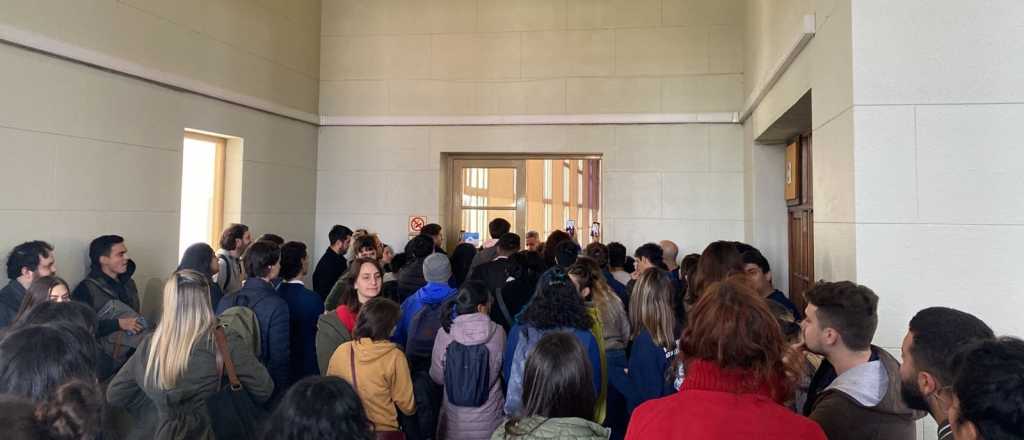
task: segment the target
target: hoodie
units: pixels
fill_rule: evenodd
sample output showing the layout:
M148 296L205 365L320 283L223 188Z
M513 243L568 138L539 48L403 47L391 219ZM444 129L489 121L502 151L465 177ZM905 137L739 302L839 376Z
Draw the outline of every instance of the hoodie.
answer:
M444 384L445 357L449 343L456 341L467 346L484 344L489 353L489 379L491 386L487 401L479 407L461 407L451 404L444 396L442 415L439 426L440 438L463 439L488 439L501 422L504 398L500 377L506 334L502 327L490 320L489 315L478 313L456 316L449 333L442 328L437 334L433 351L430 375L435 383L452 387L460 387L464 384Z
M883 349L872 346L872 356L870 361L853 368L836 377L824 390L820 391L810 408L808 416L822 427L830 440L916 440L916 420L923 417L923 413L910 409L903 400L900 393L899 362ZM821 369L833 369L827 361L823 361Z
M391 341L401 346L405 346L408 336L409 327L415 314L426 304L440 304L454 294L456 290L450 287L447 283L435 282L429 282L404 301L401 306L401 316L393 335Z
M368 338L363 338L356 341L346 342L337 349L331 358L326 374L342 378L353 384L365 408L368 419L373 423L376 431L399 431L396 407L408 416L416 412L413 397L413 388L409 368L405 356L394 343L385 340L375 341ZM352 357L353 352L355 356L355 378L353 378Z

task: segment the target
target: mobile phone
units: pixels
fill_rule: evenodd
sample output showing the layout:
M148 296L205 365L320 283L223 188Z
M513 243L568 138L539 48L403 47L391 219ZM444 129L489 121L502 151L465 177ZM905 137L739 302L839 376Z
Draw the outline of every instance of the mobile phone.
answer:
M590 235L595 238L600 236L600 223L598 222L593 222L591 226Z

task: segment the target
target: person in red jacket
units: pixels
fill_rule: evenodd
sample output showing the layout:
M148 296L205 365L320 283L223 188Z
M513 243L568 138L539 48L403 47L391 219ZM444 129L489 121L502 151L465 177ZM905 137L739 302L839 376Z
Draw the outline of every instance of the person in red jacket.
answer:
M826 440L823 430L812 421L792 412L780 404L789 398L793 388L798 356L787 346L780 329L764 300L738 276L710 285L689 315L691 320L681 338L679 359L683 362L685 377L679 392L667 397L648 401L635 409L625 439L680 438L719 439L771 439Z

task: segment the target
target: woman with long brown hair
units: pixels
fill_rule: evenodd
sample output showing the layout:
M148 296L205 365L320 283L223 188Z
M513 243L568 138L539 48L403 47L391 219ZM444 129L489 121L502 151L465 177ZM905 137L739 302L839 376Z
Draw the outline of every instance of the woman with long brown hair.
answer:
M61 278L54 275L51 275L35 279L31 284L28 289L16 316L13 322L19 322L28 312L39 304L47 302L65 302L70 301L70 291L67 283Z
M731 275L745 272L741 253L737 250L735 242L721 241L716 241L707 246L698 260L696 272L687 291L686 297L689 304L695 304L711 284L724 280Z
M361 306L381 293L383 272L380 263L374 258L357 258L349 265L347 270L337 282L325 302L326 313L320 316L317 325L316 346L318 365L321 372L326 371L330 358L338 347L351 339Z
M792 352L764 299L744 283L743 277L731 277L708 287L695 306L680 342L680 356L685 365L686 377L679 392L669 397L648 402L635 409L626 439L668 438L763 439L798 439L825 440L825 435L817 424L793 413L781 405L791 394L798 369Z

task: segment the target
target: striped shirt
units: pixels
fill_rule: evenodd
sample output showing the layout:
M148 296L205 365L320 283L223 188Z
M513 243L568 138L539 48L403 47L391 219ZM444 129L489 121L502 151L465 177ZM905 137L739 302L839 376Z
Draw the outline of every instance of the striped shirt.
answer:
M953 435L952 430L948 421L938 427L937 434L938 432L938 440L953 440Z

